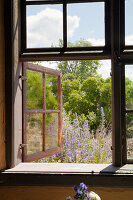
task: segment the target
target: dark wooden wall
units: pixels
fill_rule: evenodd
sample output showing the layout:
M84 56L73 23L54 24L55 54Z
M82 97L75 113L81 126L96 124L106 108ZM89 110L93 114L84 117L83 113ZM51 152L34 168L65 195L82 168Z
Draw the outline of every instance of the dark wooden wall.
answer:
M3 6L4 0L0 0L0 169L2 169L6 167L5 156L5 64L4 43L4 11Z

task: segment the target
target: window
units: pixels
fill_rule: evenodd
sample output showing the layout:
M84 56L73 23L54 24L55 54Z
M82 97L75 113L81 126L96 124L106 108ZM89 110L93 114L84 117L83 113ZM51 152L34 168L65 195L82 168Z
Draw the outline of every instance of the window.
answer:
M109 60L102 61L94 60L70 60L72 61L44 62L39 62L39 64L23 63L23 68L24 74L22 78L23 82L24 111L23 115L24 125L22 149L25 157L24 162L35 160L40 163L52 162L73 163L111 163L112 156L111 155L111 134L112 130L111 123L111 82L110 71L111 69ZM62 91L63 105L61 102L61 93L60 86L58 91L58 77L54 74L61 74L62 71ZM62 134L63 141L62 148L58 149L58 141ZM60 131L58 136L58 129L61 130L61 123L58 124L58 113L60 114L60 122L63 122L63 131ZM58 110L58 98L60 101L60 107ZM63 108L63 116L59 113L62 111L61 104ZM41 75L46 70L45 77ZM49 67L56 68L54 70ZM47 68L43 66L50 66ZM43 82L45 79L45 85ZM50 75L47 74L49 71Z
M61 84L62 86L61 79L61 72L56 70L43 67L42 66L29 63L23 63L23 121L23 142L22 146L23 154L23 161L25 162L36 160L46 156L49 156L61 152L62 146L62 93ZM52 82L54 85L54 90L52 94L51 92Z
M8 91L12 99L6 102L7 114L6 120L7 128L7 162L10 166L12 162L13 164L15 159L17 160L15 163L19 162L21 158L21 152L19 151L19 147L21 135L20 133L21 127L17 127L22 123L17 123L18 118L20 118L20 111L18 115L17 107L21 107L21 80L17 80L21 72L21 68L18 62L44 61L73 60L90 60L111 59L112 69L111 76L112 74L112 144L113 164L120 166L124 163L128 163L129 156L127 160L126 133L126 116L132 115L132 107L130 114L125 104L125 74L124 70L126 65L133 64L133 46L128 43L126 39L127 33L129 31L127 27L129 27L127 21L129 21L128 13L127 11L129 2L124 0L111 0L86 0L82 1L78 0L77 1L69 0L64 1L62 0L50 0L46 1L44 0L36 1L25 0L21 2L21 18L18 15L20 7L16 2L18 9L14 8L13 13L15 13L13 22L15 26L11 26L12 22L7 20L9 27L13 27L13 32L8 33L8 29L6 30L8 39L6 46L7 57L6 62L6 74L8 75L8 79L6 79L6 87L7 91L6 95L6 99L9 100ZM83 5L82 9L85 10L84 5L90 6L94 5L101 5L100 13L101 11L100 20L102 24L104 20L104 23L101 27L104 43L86 47L82 45L78 47L69 45L69 30L68 19L72 7L77 7L81 4ZM34 6L40 6L44 7L48 5L54 9L58 7L58 12L60 13L61 25L57 24L57 29L60 30L60 35L57 35L57 40L61 39L60 45L57 43L53 43L52 38L50 44L43 44L40 46L36 45L32 46L29 45L29 39L31 36L29 33L30 27L27 18L29 10ZM21 24L16 21L21 19ZM12 39L14 39L12 45L11 43ZM77 12L77 8L75 8L75 12ZM9 16L13 16L11 12ZM82 37L82 33L79 37ZM9 55L11 59L8 59ZM16 143L17 147L14 147Z
M21 31L21 58L24 59L30 54L33 60L33 54L40 52L38 55L38 59L42 60L49 60L70 59L75 56L75 59L80 56L84 56L84 59L91 55L93 56L96 55L100 57L100 55L104 58L109 58L108 54L110 50L110 21L108 20L110 16L109 7L109 1L94 1L90 0L80 1L62 1L64 0L56 1L51 0L47 1L30 1L26 0L25 2L22 2L22 7L21 12L22 16ZM81 40L81 39L85 40L93 34L93 45L86 46L83 42L77 45L74 45L75 42ZM39 23L36 18L39 18L41 24L39 29L38 27ZM90 12L92 9L97 11L94 16L94 13ZM48 34L47 29L50 29L51 34ZM49 25L46 21L50 21ZM52 32L56 29L55 33ZM94 23L97 25L94 27ZM43 55L39 54L42 52ZM52 14L49 16L50 12ZM91 22L93 18L93 23ZM33 26L33 22L34 24L34 29ZM81 18L81 22L79 22ZM108 21L108 23L104 22ZM32 40L32 44L30 41Z

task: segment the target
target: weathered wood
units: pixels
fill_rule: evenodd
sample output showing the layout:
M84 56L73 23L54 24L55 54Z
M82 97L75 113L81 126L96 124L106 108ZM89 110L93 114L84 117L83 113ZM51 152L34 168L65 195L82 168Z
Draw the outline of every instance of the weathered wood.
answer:
M70 47L65 46L61 47L56 47L40 48L29 48L25 49L25 53L42 53L40 52L44 53L42 52L46 53L50 53L52 54L56 52L60 53L69 52L75 52L82 51L80 52L85 51L83 52L88 51L86 52L93 51L103 51L105 50L106 52L106 48L103 46L96 46L80 47ZM64 24L63 23L64 28L64 32L68 31L67 30L65 26L66 25L66 21L64 26ZM64 18L65 20L66 13L63 15L65 15ZM65 37L64 37L65 39L67 38ZM67 34L66 32L65 34Z
M37 110L26 110L26 101L27 103L26 96L27 91L26 88L26 79L24 79L23 84L23 134L23 142L21 146L22 147L23 157L23 161L25 162L29 162L40 159L44 157L59 153L62 151L62 85L61 80L62 74L60 71L44 67L39 65L35 65L30 63L23 63L23 76L26 77L26 72L27 68L29 70L38 72L38 71L42 73L42 85L43 89L42 93L43 97L43 109ZM27 155L27 147L28 143L27 138L27 132L26 128L27 124L26 117L27 114L39 114L37 113L41 113L43 114L42 127L42 151L40 152L35 153ZM58 113L58 145L56 148L52 148L47 150L45 146L46 146L46 114L49 113ZM46 107L46 74L51 74L49 75L57 76L58 80L58 86L57 84L58 90L58 109L56 110L48 110Z
M66 49L67 47L67 5L65 2L63 5L63 48Z
M5 51L4 38L4 1L0 1L0 33L0 169L2 169L6 168L5 151L5 60L4 58L5 54L4 49Z
M121 94L121 119L122 125L121 123L122 135L122 160L123 164L126 163L127 163L127 146L126 131L126 111L125 113L126 109L126 104L125 89L125 65L122 65L121 70L121 89L122 87Z
M112 158L113 164L117 166L121 166L122 164L122 144L121 125L121 64L119 59L120 57L120 0L112 0L111 3L111 41L112 61Z
M29 63L25 63L25 67L30 70L32 70L38 72L46 73L52 75L56 75L56 76L60 75L61 71L58 70L45 67L44 67L40 65Z
M20 61L19 63L20 45L20 24L22 24L18 20L20 17L20 0L13 0L12 5L13 6L11 22L12 28L12 47L11 45L12 51L12 82L9 83L12 84L12 95L13 93L12 106L13 110L12 112L13 128L11 133L13 138L13 146L12 151L13 161L12 165L16 165L20 163L22 160L22 153L20 149L20 145L22 142L22 80L19 78L22 73L22 67Z
M27 54L25 53L20 55L20 61L28 62L29 60L29 62L34 61L55 61L72 60L99 60L110 59L111 57L110 53L103 53L103 51L99 52L84 52L80 53L82 52L65 53L64 54L58 53L54 53L50 54L46 53L38 53L40 54L34 53Z
M5 58L5 74L6 72L5 88L6 94L5 92L6 102L6 119L5 117L6 123L6 156L7 168L9 168L21 162L21 152L19 148L19 144L22 143L22 134L21 136L22 130L22 109L21 88L22 90L21 83L19 77L21 73L21 65L19 65L19 50L20 45L19 40L19 35L20 21L17 19L20 19L19 1L15 0L11 1L6 0L4 1L5 5L5 39L5 53L6 51Z
M22 82L22 144L27 144L27 140L26 137L27 139L26 130L26 122L27 124L26 119L26 111L25 113L26 107L26 80L25 80L23 81ZM24 146L22 152L22 161L23 161L25 160L25 156L27 152L27 146ZM22 63L22 75L26 77L26 70L25 63Z
M58 147L56 147L54 148L46 150L45 148L45 151L43 151L32 154L27 155L26 153L25 158L24 162L30 162L41 159L45 157L51 156L58 153L61 153L61 149Z
M43 0L39 1L26 1L26 5L35 5L50 4L59 4L64 3L64 0ZM104 2L107 0L65 0L65 3L84 3L91 2L89 3L94 2Z
M58 106L60 111L58 115L58 128L59 126L58 131L58 139L59 137L58 141L58 145L61 149L61 152L62 150L63 142L62 144L63 140L62 142L63 127L62 128L63 124L63 120L62 111L62 105L63 107L62 102L62 74L60 74L60 76L58 78Z
M43 131L42 133L43 137L43 143L42 150L45 151L45 142L46 142L45 138L46 130L45 132L46 128L46 78L45 73L42 74L43 82L43 111L45 111L43 114L43 123L42 121L43 125L42 123Z
M36 186L57 186L57 187L61 186L65 187L68 186L73 187L73 185L77 184L77 186L80 182L84 182L87 185L93 187L107 187L107 188L111 187L115 188L116 187L121 187L125 188L129 187L133 188L133 169L131 165L130 166L126 165L121 168L112 166L112 165L103 164L99 165L93 164L81 164L73 163L75 164L65 163L56 163L58 164L52 163L22 163L24 164L19 164L16 168L3 172L0 174L0 178L1 180L0 185L6 185L11 186L15 185L20 186L20 185L31 186L31 185Z

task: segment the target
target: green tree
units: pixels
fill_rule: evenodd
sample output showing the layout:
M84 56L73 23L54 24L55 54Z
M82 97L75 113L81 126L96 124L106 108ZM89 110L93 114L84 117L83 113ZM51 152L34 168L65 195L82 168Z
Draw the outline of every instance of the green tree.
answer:
M42 109L43 103L43 88L42 73L38 72L30 71L32 70L27 70L27 109Z
M73 60L69 61L59 61L57 67L62 71L63 77L65 74L65 78L67 76L71 77L70 76L71 73L73 77L74 78L78 79L81 83L86 79L91 76L91 77L96 76L98 75L97 70L101 65L99 61L95 60ZM79 46L86 47L91 46L91 45L88 41L84 40L81 40L75 43L76 44L69 43L69 47L81 47ZM67 75L68 74L70 75Z
M126 77L125 82L126 87L125 85L125 90L126 102L125 100L126 105L126 109L133 109L133 83L130 79ZM126 125L127 131L126 133L128 138L133 137L133 113L128 113L126 116Z
M43 82L42 73L29 70L27 70L27 109L31 110L31 109L35 110L36 109L42 109L43 107ZM52 90L53 88L51 84L51 79L52 77L48 75L46 79L46 108L49 109L57 109L58 107L57 97ZM56 88L57 83L56 85L55 83L54 88ZM54 82L53 85L55 82L54 80ZM56 91L55 93L57 94Z
M126 103L126 108L128 109L132 109L133 107L133 83L130 79L126 77L125 82L126 87L125 88Z

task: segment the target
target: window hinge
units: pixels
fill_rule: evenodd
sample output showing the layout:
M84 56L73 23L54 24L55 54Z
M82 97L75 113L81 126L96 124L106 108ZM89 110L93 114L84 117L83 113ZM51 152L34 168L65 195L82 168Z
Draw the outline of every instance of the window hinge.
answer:
M27 79L27 77L25 76L20 75L19 78L24 81L28 80Z
M28 145L29 144L20 144L20 149L21 149Z
M111 145L111 150L115 150L114 149Z

